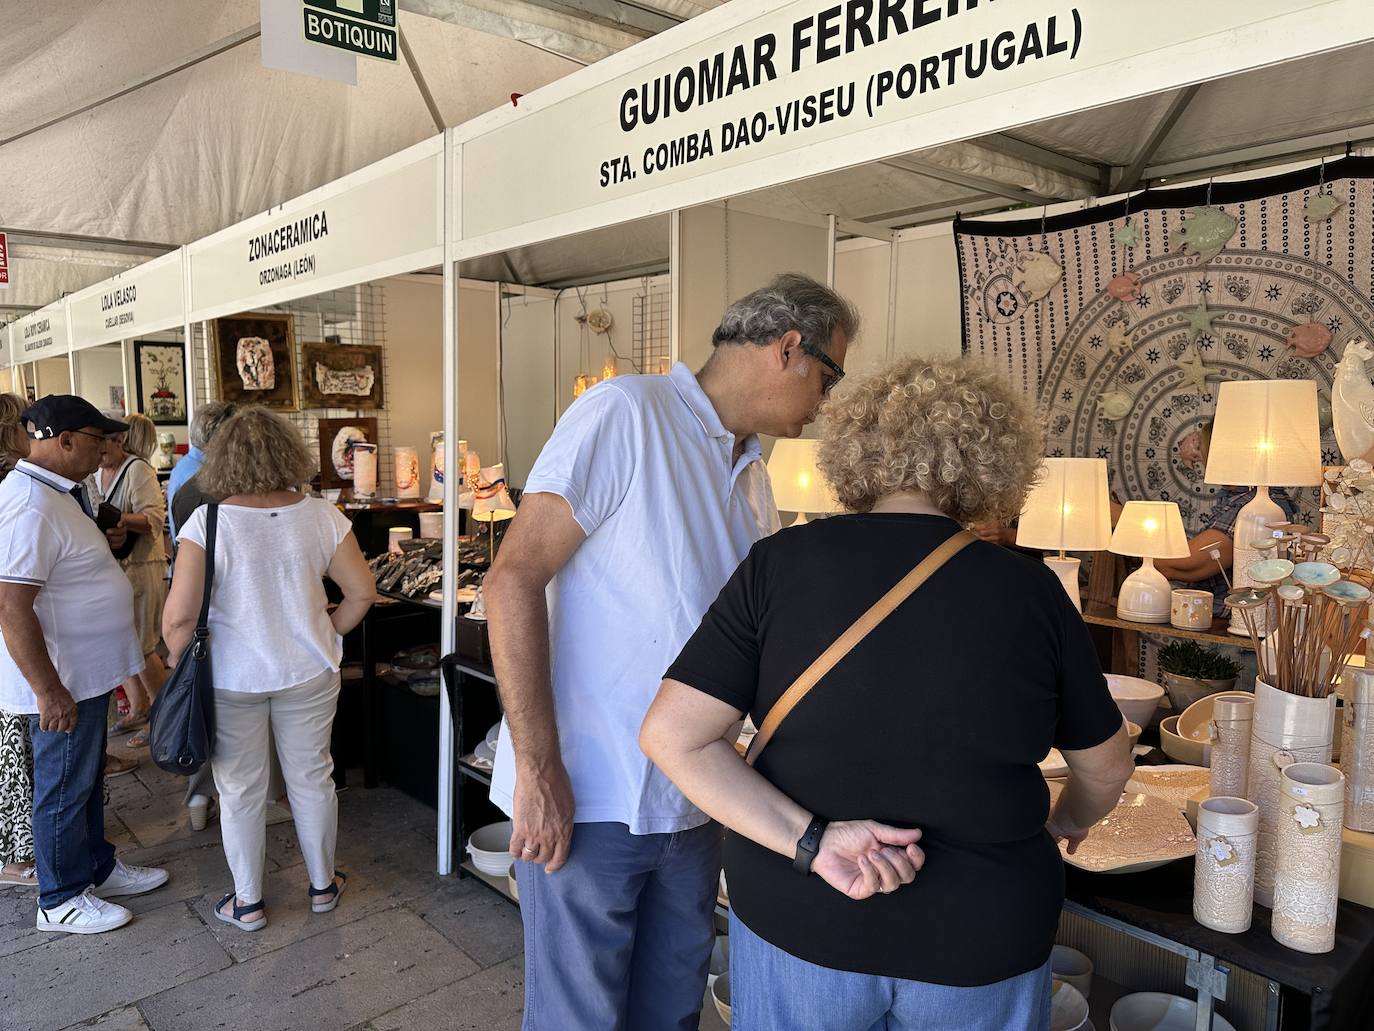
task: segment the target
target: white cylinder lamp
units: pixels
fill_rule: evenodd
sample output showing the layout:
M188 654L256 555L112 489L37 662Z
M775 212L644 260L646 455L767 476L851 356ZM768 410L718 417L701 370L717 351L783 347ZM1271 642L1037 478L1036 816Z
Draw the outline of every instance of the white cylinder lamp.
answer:
M442 511L436 512L423 512L419 514L420 532L420 537L426 539L441 539L443 535L443 523L444 515Z
M354 497L359 498L372 498L377 492L377 448L376 444L358 443L353 446L354 480Z
M393 449L394 474L397 498L414 499L419 497L420 489L419 459L416 447L398 446Z
M839 511L840 507L818 469L816 459L819 441L812 439L784 439L776 440L767 464L767 469L772 486L776 506L780 511L797 512L798 516L793 525L801 525L807 522L807 513L830 513Z
M391 553L401 553L401 542L413 539L413 530L408 526L402 526L400 527L390 527L388 533L388 551Z
M1167 579L1153 565L1154 558L1172 559L1189 557L1190 552L1178 505L1174 502L1128 501L1120 514L1108 548L1115 554L1145 559L1143 565L1124 581L1118 593L1117 618L1142 623L1168 623L1170 619L1171 587Z
M1066 556L1067 551L1103 551L1108 547L1112 534L1106 460L1091 458L1045 458L1038 482L1027 498L1019 518L1016 542L1017 546L1058 552L1043 560L1058 576L1075 607L1081 612L1078 572L1081 560Z
M1270 486L1293 487L1316 486L1322 483L1320 436L1316 382L1311 380L1226 381L1220 385L1205 475L1207 484L1256 487L1256 496L1239 511L1232 533L1233 551L1232 587L1236 590L1255 585L1247 570L1262 556L1252 548L1253 541L1270 536L1270 525L1286 521L1285 512L1268 496ZM1238 609L1232 612L1230 633L1249 636Z

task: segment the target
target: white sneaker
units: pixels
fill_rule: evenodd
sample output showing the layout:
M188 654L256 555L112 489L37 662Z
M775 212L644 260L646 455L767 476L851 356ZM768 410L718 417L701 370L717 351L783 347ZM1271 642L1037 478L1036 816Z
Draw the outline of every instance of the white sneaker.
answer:
M87 888L85 892L50 910L38 908L35 926L39 931L57 931L79 934L97 934L124 926L134 918L132 912L117 904L105 901L94 894L92 888Z
M92 888L93 893L101 898L141 895L152 891L167 883L169 874L163 869L134 866L125 864L122 860L116 859L114 869L103 883Z

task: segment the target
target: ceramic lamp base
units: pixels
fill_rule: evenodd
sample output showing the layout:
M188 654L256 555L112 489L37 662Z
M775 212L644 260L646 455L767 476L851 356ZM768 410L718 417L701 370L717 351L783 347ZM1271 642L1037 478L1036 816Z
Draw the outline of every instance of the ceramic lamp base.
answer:
M1249 567L1265 556L1250 547L1254 540L1270 536L1270 524L1282 522L1287 518L1283 509L1270 498L1268 487L1258 487L1254 498L1243 507L1238 514L1232 531L1233 547L1232 590L1237 590L1256 585L1248 574ZM1232 610L1228 633L1243 637L1250 636L1239 610ZM1267 631L1260 615L1257 630L1262 637Z
M1079 584L1079 572L1081 561L1076 558L1053 556L1046 556L1044 562L1056 574L1077 611L1082 612Z
M1172 591L1168 580L1154 567L1152 559L1147 558L1141 568L1128 576L1121 586L1118 596L1117 614L1118 618L1135 622L1165 624L1169 623Z

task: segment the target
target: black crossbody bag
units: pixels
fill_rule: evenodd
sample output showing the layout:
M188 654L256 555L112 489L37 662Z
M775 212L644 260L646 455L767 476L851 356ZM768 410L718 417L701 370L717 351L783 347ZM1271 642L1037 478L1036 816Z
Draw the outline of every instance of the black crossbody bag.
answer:
M209 641L208 619L213 582L218 504L207 505L204 590L202 605L193 638L151 707L149 739L152 759L158 767L169 772L189 776L195 774L211 759L215 740L214 696Z

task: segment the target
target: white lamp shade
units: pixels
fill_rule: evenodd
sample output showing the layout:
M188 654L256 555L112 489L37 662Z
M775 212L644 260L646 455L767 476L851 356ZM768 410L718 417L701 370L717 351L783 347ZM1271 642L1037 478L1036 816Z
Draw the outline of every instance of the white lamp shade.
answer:
M828 513L840 511L839 505L817 468L816 457L819 441L811 439L778 439L775 444L767 465L777 508L782 511L805 513Z
M1020 515L1016 539L1018 546L1055 551L1099 551L1107 549L1112 536L1106 460L1092 458L1045 458L1041 478L1026 500Z
M1208 484L1247 486L1315 486L1323 482L1316 382L1309 380L1226 381L1220 385L1205 476Z
M505 484L503 463L499 463L493 466L482 468L479 474L479 484L475 492L476 496L472 512L472 518L477 521L501 521L513 518L516 510Z
M1113 553L1134 557L1171 559L1188 557L1190 552L1178 505L1173 502L1143 501L1128 501L1122 510L1108 548Z

